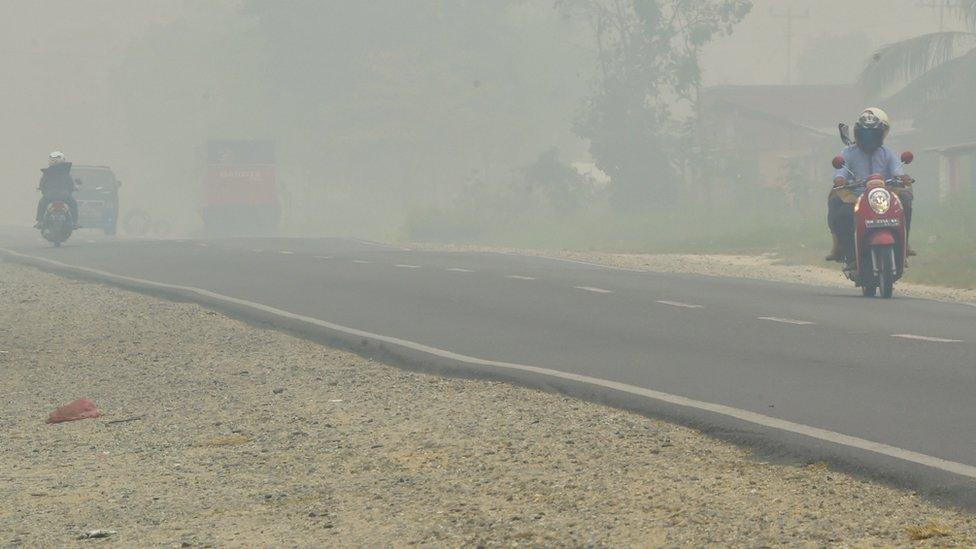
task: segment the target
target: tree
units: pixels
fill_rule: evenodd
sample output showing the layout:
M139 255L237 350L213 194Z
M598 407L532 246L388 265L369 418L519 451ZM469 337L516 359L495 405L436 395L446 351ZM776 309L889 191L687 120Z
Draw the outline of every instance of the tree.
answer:
M676 112L696 113L701 80L700 49L718 34L728 33L751 9L751 0L559 0L556 5L567 14L585 17L591 26L598 54L599 82L576 125L577 134L590 140L590 152L599 167L612 178L612 203L619 209L672 204L677 196L680 168L684 163L689 138Z
M976 134L976 114L971 105L973 95L976 94L976 0L945 0L947 7L964 22L967 30L929 33L888 45L874 53L858 80L870 97L883 102L887 107L915 117L917 126L924 131L939 127L939 140L972 139Z
M553 148L541 154L533 163L522 170L522 176L529 191L539 192L546 206L559 214L568 214L578 210L592 187L581 175L569 165L560 161L558 149Z
M288 3L245 0L242 11L256 20L261 42L267 45L267 79L274 85L277 98L271 102L300 137L287 146L291 150L306 147L300 158L316 172L315 184L322 194L343 187L343 205L369 209L369 219L396 221L401 209L449 201L475 170L483 181L501 181L552 146L571 151L582 148L565 117L584 97L590 67L579 68L580 48L565 44L572 35L552 7L552 0L377 0L363 3L344 0L294 0Z

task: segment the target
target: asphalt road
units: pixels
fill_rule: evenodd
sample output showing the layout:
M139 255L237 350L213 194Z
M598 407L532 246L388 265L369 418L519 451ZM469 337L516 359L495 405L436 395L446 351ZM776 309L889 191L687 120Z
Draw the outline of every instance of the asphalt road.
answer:
M706 425L726 409L762 415L773 423L753 427L748 419L728 428L768 448L789 448L810 437L777 428L775 421L823 430L830 434L808 443L832 457L839 456L873 474L972 506L976 492L976 307L910 298L863 299L854 290L706 276L634 272L559 260L498 254L413 251L347 239L263 239L132 241L89 239L80 234L58 250L32 238L0 237L1 246L22 254L136 278L201 289L340 325L479 359L539 367L683 397L722 409L689 411L696 425ZM919 460L854 448L845 437L887 445ZM686 407L678 405L671 415L680 419Z

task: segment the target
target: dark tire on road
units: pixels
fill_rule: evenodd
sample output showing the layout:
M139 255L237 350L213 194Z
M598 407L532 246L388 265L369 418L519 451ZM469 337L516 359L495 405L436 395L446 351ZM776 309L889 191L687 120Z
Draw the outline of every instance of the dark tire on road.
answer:
M879 283L882 298L888 299L892 297L895 272L893 260L893 250L891 246L886 246L877 250L877 254L880 256Z
M863 297L875 297L877 290L877 286L872 284L870 285L865 285L861 287Z

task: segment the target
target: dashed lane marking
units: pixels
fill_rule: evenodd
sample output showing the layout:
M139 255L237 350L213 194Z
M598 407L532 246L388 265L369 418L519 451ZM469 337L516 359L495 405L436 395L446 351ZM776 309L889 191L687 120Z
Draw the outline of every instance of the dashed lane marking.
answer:
M533 277L518 275L509 275L505 277L509 279L522 280L530 281L533 280L537 280L535 279L537 278Z
M693 309L699 309L704 307L701 305L690 304L679 302L663 300L659 300L655 302L657 303L667 305L675 307Z
M613 293L613 291L595 287L583 286L576 286L573 288L581 290L595 293L608 294Z
M293 251L283 250L282 250L278 252L279 254L288 255L293 255L294 253Z
M417 265L401 264L397 264L394 266L400 268L415 269L419 269L423 267Z
M461 268L448 268L447 271L454 272L471 273L475 271L467 269Z
M758 317L759 320L763 320L781 323L796 325L811 325L815 324L814 322L799 320L783 318L773 317Z
M163 289L193 294L210 301L236 305L266 314L301 322L357 338L367 338L402 348L474 366L484 366L528 373L600 387L700 411L704 411L762 426L866 451L941 470L976 480L976 466L944 459L866 439L728 406L699 400L620 382L530 365L506 362L471 356L391 336L374 333L283 310L263 304L232 297L200 288L162 283L64 263L0 248L5 254L60 268L93 274L112 282L135 283L147 289Z
M317 259L329 260L333 259L333 256L313 256Z
M371 263L370 261L358 259L353 259L352 261L353 263L366 264Z
M926 336L909 334L893 334L892 337L905 339L927 341L927 342L948 343L960 343L964 341L960 340Z

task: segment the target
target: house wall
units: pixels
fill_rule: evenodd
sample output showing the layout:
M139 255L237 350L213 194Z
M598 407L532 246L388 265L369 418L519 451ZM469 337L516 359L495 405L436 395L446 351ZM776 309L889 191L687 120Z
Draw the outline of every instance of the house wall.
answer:
M939 199L943 200L954 194L962 192L972 192L976 187L976 151L968 151L952 154L940 154L938 189L939 187Z
M829 173L819 167L818 161L828 168L832 155L825 146L825 137L800 126L792 126L777 119L744 115L733 109L712 113L713 136L720 142L724 150L736 157L736 163L745 171L744 175L754 180L753 184L766 189L787 187L786 177L788 173L796 173L796 166L806 181L813 182L824 177L829 178Z

